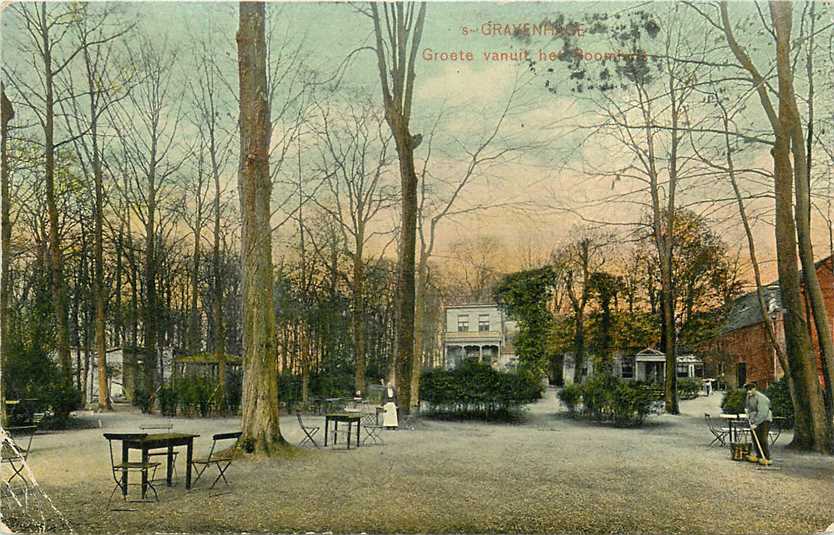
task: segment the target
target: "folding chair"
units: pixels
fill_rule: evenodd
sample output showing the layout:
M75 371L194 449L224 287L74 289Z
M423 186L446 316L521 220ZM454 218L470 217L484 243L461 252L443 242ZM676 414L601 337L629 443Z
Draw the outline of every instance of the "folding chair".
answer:
M770 442L771 446L775 444L776 440L780 437L782 432L785 419L784 417L777 417L779 416L773 418L768 435Z
M217 482L222 478L227 487L229 484L224 474L232 463L234 457L230 447L225 450L215 453L218 442L232 440L236 442L242 436L242 432L231 432L214 434L211 449L207 457L192 460L192 464L198 473L193 485L195 485L210 464L214 464L217 468L219 473L209 489L213 489Z
M169 423L168 424L150 425L140 425L139 428L143 431L149 431L154 430L171 432L173 429L173 424ZM149 457L164 457L167 461L167 448L163 449L151 450L147 453ZM177 475L176 462L179 451L174 450L172 455L173 471L175 476Z
M148 433L104 433L103 435L108 441L110 455L112 474L116 484L108 500L108 508L113 496L117 490L121 490L123 499L127 502L127 496L128 492L127 487L123 485L122 476L127 475L132 472L141 474L146 482L147 487L153 491L156 501L159 502L157 490L152 483L157 468L162 464L158 462L144 462L118 461L114 454L113 441L140 440L146 437ZM127 485L142 486L142 499L138 501L145 501L146 489L142 483L135 483L131 484L128 479ZM151 467L154 471L149 474Z
M305 426L302 420L300 411L297 411L296 414L299 426L306 435L298 445L300 447L304 446L305 444L310 443L317 448L321 448L315 440L314 436L321 428L317 426Z
M25 485L29 485L22 473L25 467L25 462L31 449L32 439L38 427L37 426L19 426L6 428L9 440L2 443L2 450L0 453L0 463L9 464L13 472L6 482L10 484L14 478L19 478Z
M366 432L362 442L363 446L370 438L373 444L385 445L379 433L382 431L382 425L378 424L378 419L376 413L364 413L361 418L361 427Z
M705 413L704 415L708 428L715 438L710 442L709 446L711 446L717 442L722 446L726 446L726 440L729 435L729 428L717 426L714 422L709 413Z

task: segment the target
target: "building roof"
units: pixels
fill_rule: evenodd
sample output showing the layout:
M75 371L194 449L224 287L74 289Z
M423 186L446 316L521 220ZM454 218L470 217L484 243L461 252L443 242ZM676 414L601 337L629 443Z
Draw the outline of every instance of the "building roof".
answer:
M758 304L757 291L754 290L741 296L734 301L730 312L721 329L722 335L739 329L758 324L762 321L761 314ZM763 287L765 302L769 314L783 310L779 281L778 279ZM815 262L815 267L817 271L826 264L831 262L833 256L828 256ZM803 270L799 270L800 284L805 284L802 280Z
M730 312L721 328L721 335L734 331L753 325L760 323L762 318L757 295L757 291L754 290L736 299L733 303ZM782 309L781 291L777 281L763 287L764 299L769 314Z

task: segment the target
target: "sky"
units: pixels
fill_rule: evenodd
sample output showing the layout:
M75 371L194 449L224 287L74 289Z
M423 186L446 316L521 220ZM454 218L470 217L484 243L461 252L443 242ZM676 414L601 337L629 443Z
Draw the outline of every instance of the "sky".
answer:
M565 63L554 59L562 44L548 35L533 35L525 43L506 34L519 24L532 27L561 16L568 20L582 20L588 14L606 14L610 23L639 8L658 13L671 5L627 2L430 2L416 66L415 100L411 131L428 134L436 123L438 133L433 145L432 169L439 179L453 183L465 168L466 151L474 150L492 131L514 88L517 92L492 148L517 148L495 164L483 167L467 188L459 206L517 203L525 205L523 211L498 208L444 222L439 231L438 258L453 256L455 242L466 238L493 237L503 244L502 259L505 269L518 269L522 251L531 248L546 256L552 248L573 236L582 219L620 224L640 221L641 207L621 202L636 185L615 180L604 171L614 168L621 156L606 142L586 138L600 119L592 112L600 101L593 93L577 94ZM353 50L342 83L381 101L374 52L364 48L372 45L372 22L348 3L270 3L277 41L287 43L286 50L298 50L298 62L319 73L332 73ZM178 73L185 81L195 70L190 52L196 40L207 37L215 48L227 54L230 67L235 58L234 35L237 24L237 4L225 2L119 2L124 17L135 20L155 43L168 42L168 50L179 53ZM740 2L731 4L732 15L755 60L766 67L770 36L745 23L758 21L753 3ZM595 35L586 22L571 32L593 69L599 68L605 55L621 51L607 36ZM716 227L734 251L744 236L736 219L727 210L711 211ZM9 54L9 41L20 35L10 9L3 12L3 64L25 68L25 58ZM689 31L686 39L699 43L706 31L703 19L681 5L679 16ZM762 257L773 259L772 230L766 219L755 226ZM727 190L727 183L695 187L683 201L700 210L699 197ZM749 149L740 157L746 163L770 169L767 147ZM817 251L827 251L828 233L815 218ZM762 116L757 101L751 99L744 116L761 126ZM712 58L728 57L718 41L707 44ZM831 86L818 88L818 99L831 102ZM770 201L756 201L751 208L766 214ZM692 105L692 115L706 114L705 108ZM831 8L820 4L820 10L829 10L823 20L832 19ZM535 73L524 59L536 60ZM750 192L762 192L762 186L750 185ZM619 60L609 59L605 63L615 68ZM229 180L234 180L234 166L229 166ZM663 43L647 41L649 47L660 47ZM556 91L548 91L545 83L552 83ZM626 228L617 224L611 228L617 232Z

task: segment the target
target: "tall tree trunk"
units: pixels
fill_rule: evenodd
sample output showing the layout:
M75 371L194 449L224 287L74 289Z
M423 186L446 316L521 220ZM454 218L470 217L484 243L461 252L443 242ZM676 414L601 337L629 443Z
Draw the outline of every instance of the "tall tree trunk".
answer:
M5 95L3 84L0 80L0 212L2 213L0 221L0 235L2 235L0 267L1 271L0 276L0 423L5 422L5 396L3 386L3 372L7 357L9 334L9 322L11 318L10 297L11 224L10 215L10 180L8 150L8 143L9 123L14 117L14 110L12 105Z
M425 297L427 289L427 259L422 249L418 264L416 278L415 305L415 329L414 348L415 356L411 374L410 395L411 408L416 409L419 405L419 396L420 382L423 365L423 357L425 353L426 310Z
M352 291L353 303L352 326L354 342L355 360L355 385L354 390L363 394L367 392L365 384L366 356L365 323L364 318L365 301L364 292L364 262L362 258L363 250L361 241L363 237L356 240L356 251L353 257L353 270Z
M195 225L193 255L192 274L190 282L191 286L190 305L189 337L188 341L189 350L193 355L201 351L201 323L198 308L199 288L200 250L200 229L202 222L202 202L198 199L198 207L197 224Z
M764 292L759 264L757 257L753 233L746 212L741 192L736 179L734 162L730 140L730 125L726 110L721 102L717 100L722 109L724 136L727 164L727 170L734 192L739 213L747 240L749 254L754 273L754 278L756 285L757 299L763 324L769 344L773 350L784 373L793 406L797 406L794 379L789 372L789 364L784 349L778 341L775 334Z
M784 110L786 128L790 134L794 168L796 208L795 213L800 260L802 264L805 294L812 313L806 316L813 319L822 356L822 367L825 380L825 400L829 422L832 417L832 402L834 402L834 385L832 385L832 370L834 370L834 346L829 319L822 290L817 275L811 236L810 165L810 158L806 150L806 145L794 89L793 75L789 55L790 50L786 49L784 61L777 61L777 73L779 81L780 107L780 118ZM774 9L774 24L780 42L790 43L791 22L791 11L781 6ZM813 95L812 70L809 65L810 82L809 89L809 125L813 118ZM779 17L775 16L777 10L781 12ZM813 36L813 21L811 31Z
M378 4L371 2L371 8L375 34L379 76L381 82L386 120L393 134L398 156L401 181L401 218L397 278L397 330L395 354L397 365L396 379L400 405L406 414L411 409L411 371L415 365L414 338L416 226L418 206L417 201L417 177L414 164L414 150L421 140L422 136L412 136L409 127L411 112L414 82L416 76L414 67L422 35L426 10L425 2L421 3L414 19L413 5L395 4L388 6L382 4L387 31L383 33ZM389 71L383 35L389 36L388 50L392 57Z
M91 99L91 126L90 131L92 150L92 164L95 186L94 203L94 263L95 277L94 281L95 315L95 342L97 357L98 379L98 410L112 410L108 392L108 378L106 362L106 327L105 306L107 298L107 292L104 285L103 244L103 171L98 148L97 125L98 110L96 108L96 99ZM120 291L120 280L117 280L117 292ZM92 87L92 79L87 79Z
M44 123L44 144L46 196L49 224L49 239L52 303L56 322L56 349L65 384L72 385L72 366L68 338L69 329L65 298L65 287L62 252L60 243L57 201L55 195L55 173L54 108L55 104L52 59L52 45L49 34L50 25L46 12L46 1L40 7L41 39L41 52L44 65L45 110Z
M278 411L279 397L277 378L277 355L275 349L275 309L273 301L273 278L270 207L272 185L269 170L269 150L271 129L266 70L265 5L259 2L239 2L239 28L237 35L240 93L240 157L238 181L242 210L241 250L243 267L244 377L242 420L243 446L247 451L268 454L286 443L280 432Z
M211 155L215 194L213 204L214 224L212 268L213 292L213 299L212 303L214 320L214 356L218 363L218 398L221 404L222 411L225 415L227 405L226 396L226 362L225 358L226 350L226 340L225 325L223 315L223 294L224 290L221 270L220 237L221 228L220 224L221 208L220 198L221 192L219 167L217 161L213 135L211 141Z
M785 203L781 211L782 218L788 218L790 203L791 183L795 182L797 203L795 217L797 224L796 232L806 283L806 293L810 295L824 362L823 368L830 388L829 365L834 354L830 330L813 259L813 252L810 242L810 203L809 198L806 154L794 91L790 52L791 48L792 4L783 2L770 2L770 9L777 40L777 72L779 83L779 122L781 127L773 152L776 162L775 177L777 184L777 199ZM812 420L814 449L831 453L831 423L825 412L819 389L815 352L808 338L803 336L807 342L795 358L801 359L800 368L807 386L806 396L811 404L809 414ZM801 309L801 290L796 265L796 245L794 242L786 252L792 256L784 261L785 269L791 264L790 298L796 307L786 304L790 316L798 316ZM791 145L794 158L792 170L789 153ZM783 258L779 257L780 277L781 283ZM780 208L777 203L777 223L780 213ZM792 220L788 230L794 231Z
M794 385L795 433L791 445L799 449L828 451L828 424L818 379L814 355L803 314L801 290L797 262L797 237L793 211L793 173L790 155L789 111L781 90L778 116L770 99L766 82L745 50L735 39L725 0L719 4L722 27L728 44L739 64L750 74L761 104L773 129L775 141L771 153L774 165L775 229L778 272L783 305L785 309L784 322L788 368L785 372L791 375ZM786 72L790 65L790 11L793 7L791 3L770 2L771 16L777 37L777 71ZM783 75L780 79L780 85L788 81Z
M156 281L156 270L155 201L155 188L153 184L154 176L148 177L151 182L150 194L148 201L148 212L145 230L145 252L144 279L145 301L143 319L145 355L143 355L144 389L145 393L149 395L154 393L156 386L156 375L158 356L158 317L159 311Z

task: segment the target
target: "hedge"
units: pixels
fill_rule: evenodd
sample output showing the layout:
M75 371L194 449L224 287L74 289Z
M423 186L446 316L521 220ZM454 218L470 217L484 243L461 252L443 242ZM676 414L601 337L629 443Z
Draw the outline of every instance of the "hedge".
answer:
M583 383L568 385L559 392L559 398L572 416L579 416L597 421L611 423L618 426L640 426L651 411L652 405L657 399L657 389L655 384L623 380L613 376L598 375L590 378Z
M533 402L541 397L542 393L541 383L535 375L522 369L517 372L500 372L485 364L466 360L457 368L452 370L434 369L423 371L420 388L420 400L428 403L427 413L431 415L443 415L460 417L475 416L489 418L504 418L512 415L524 404Z

